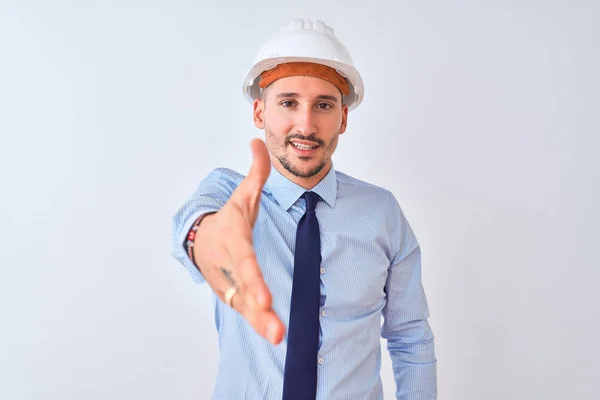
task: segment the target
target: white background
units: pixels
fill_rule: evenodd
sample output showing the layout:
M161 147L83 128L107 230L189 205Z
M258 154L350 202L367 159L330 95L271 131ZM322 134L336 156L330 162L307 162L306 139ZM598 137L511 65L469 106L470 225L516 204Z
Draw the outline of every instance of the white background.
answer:
M170 254L171 217L209 170L222 165L246 173L251 161L249 141L264 134L253 127L250 106L241 95L242 79L260 45L292 17L323 19L350 50L367 86L364 103L350 114L348 132L342 137L334 161L338 170L394 191L422 246L424 281L436 336L440 400L591 399L598 395L600 343L599 282L600 82L599 3L591 1L345 1L341 2L223 1L71 1L0 1L0 399L209 399L215 379L218 354L209 287L195 284ZM388 354L382 368L386 398L393 398L394 384Z

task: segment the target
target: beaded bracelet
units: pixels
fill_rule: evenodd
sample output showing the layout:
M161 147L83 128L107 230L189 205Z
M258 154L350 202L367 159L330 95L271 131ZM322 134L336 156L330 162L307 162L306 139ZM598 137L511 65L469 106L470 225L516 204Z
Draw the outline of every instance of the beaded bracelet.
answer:
M198 228L203 218L209 214L204 214L197 218L187 234L186 241L185 245L187 253L191 260L192 260L193 264L197 266L194 256L193 248L194 246L194 242Z

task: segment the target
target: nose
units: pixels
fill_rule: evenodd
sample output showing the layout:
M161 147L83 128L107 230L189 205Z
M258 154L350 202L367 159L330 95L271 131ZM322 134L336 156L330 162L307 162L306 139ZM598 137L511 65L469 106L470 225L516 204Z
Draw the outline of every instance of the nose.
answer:
M316 120L311 107L305 107L300 110L296 113L296 117L295 126L297 132L305 136L308 136L312 134L316 134L317 129L316 124Z

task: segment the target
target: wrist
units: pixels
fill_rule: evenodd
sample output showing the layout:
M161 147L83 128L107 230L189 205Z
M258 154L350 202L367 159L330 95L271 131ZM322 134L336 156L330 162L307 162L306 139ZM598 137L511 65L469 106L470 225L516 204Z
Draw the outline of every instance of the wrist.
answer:
M210 212L202 215L195 220L188 232L184 246L189 257L193 264L198 268L199 267L196 261L195 252L195 248L197 243L198 231L202 222L204 222L206 217L212 216L215 212Z

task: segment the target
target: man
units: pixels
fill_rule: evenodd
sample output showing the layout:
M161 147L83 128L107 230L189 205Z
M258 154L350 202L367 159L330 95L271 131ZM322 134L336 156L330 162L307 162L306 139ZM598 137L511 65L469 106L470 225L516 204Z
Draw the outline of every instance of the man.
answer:
M392 361L398 399L437 399L436 362L426 299L421 282L420 247L395 197L388 191L353 178L334 169L332 159L340 135L346 131L348 112L362 101L363 83L346 49L333 34L333 30L321 21L293 20L263 46L243 85L247 97L252 101L255 127L265 130L266 145L259 139L252 140L253 163L247 177L224 167L211 172L173 218L173 255L189 270L196 282L207 282L214 291L215 321L219 336L221 358L213 399L354 399L382 399L380 337L385 338Z

